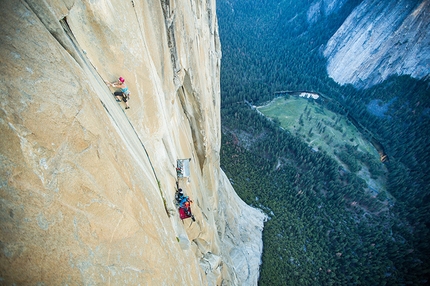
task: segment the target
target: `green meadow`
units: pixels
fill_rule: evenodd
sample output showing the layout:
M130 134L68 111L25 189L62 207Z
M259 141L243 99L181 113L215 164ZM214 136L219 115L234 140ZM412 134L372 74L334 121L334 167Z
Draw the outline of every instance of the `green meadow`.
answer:
M335 157L334 152L339 148L348 145L357 148L359 151L368 153L378 159L379 155L372 145L365 139L353 124L348 121L346 117L337 114L325 108L314 101L299 97L291 96L287 98L283 97L276 98L268 104L257 108L262 114L271 119L279 122L281 127L293 134L302 137L314 150L325 151Z
M366 181L370 192L377 194L385 191L385 168L379 160L379 154L373 146L346 117L333 112L312 100L295 96L277 97L267 104L257 108L263 115L278 123L284 130L288 130L292 134L301 138L316 152L325 152L336 160L344 169L354 173Z

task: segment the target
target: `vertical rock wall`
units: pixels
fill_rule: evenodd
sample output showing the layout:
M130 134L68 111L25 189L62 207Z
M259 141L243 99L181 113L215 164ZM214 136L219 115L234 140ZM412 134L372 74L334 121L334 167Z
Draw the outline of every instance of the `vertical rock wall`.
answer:
M330 77L340 84L352 84L360 89L370 87L383 81L392 75L400 75L407 74L419 79L426 77L430 74L430 1L426 0L417 1L407 0L391 0L379 1L365 0L358 6L354 10L328 42L323 53L327 60L327 70Z
M214 0L197 1L98 0L94 1L62 0L6 0L1 3L0 24L2 35L0 42L1 99L0 104L0 228L0 282L8 284L34 284L171 285L252 285L257 283L262 244L261 238L264 216L261 212L247 206L238 198L219 166L220 130L219 72L221 55ZM180 220L173 202L176 185L176 162L177 158L190 158L191 174L190 179L181 179L178 183L193 200L192 209L197 221ZM113 81L123 75L131 92L130 109L124 110L124 103L117 103L103 80Z

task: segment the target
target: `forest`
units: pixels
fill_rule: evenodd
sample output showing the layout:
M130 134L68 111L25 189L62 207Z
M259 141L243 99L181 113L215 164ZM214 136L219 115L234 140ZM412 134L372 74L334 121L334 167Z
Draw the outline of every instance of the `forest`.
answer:
M430 211L430 94L429 80L417 80L407 76L395 76L372 88L359 90L350 85L340 86L327 76L321 49L360 0L350 0L337 12L312 24L308 23L306 13L312 1L238 0L217 0L217 11L222 49L221 82L221 108L222 132L221 165L240 197L247 203L264 211L270 218L265 224L263 235L263 249L259 285L425 285L430 283L430 247L429 243ZM333 112L351 115L383 145L390 161L376 163L348 146L335 150L346 164L354 170L357 159L367 163L373 176L381 176L384 168L387 193L382 192L376 195L368 192L367 183L353 172L347 172L325 151L315 152L303 138L281 128L278 120L269 120L251 107L263 104L278 96L280 90L306 90L325 94L341 104L326 104Z

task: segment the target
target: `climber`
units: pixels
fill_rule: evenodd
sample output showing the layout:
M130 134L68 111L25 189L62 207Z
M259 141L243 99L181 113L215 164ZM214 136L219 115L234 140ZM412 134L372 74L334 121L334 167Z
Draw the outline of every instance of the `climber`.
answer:
M130 108L128 102L129 101L131 92L129 90L125 83L125 79L123 77L119 77L118 81L114 83L110 83L109 81L105 81L107 85L112 87L119 88L120 88L120 91L115 91L114 94L115 97L117 102L121 102L121 97L124 102L125 102L126 106L125 110Z
M180 167L177 167L176 169L177 175L179 178L181 174L182 176L182 168Z
M178 204L181 202L184 196L183 191L181 188L179 188L175 195L175 198Z
M180 205L180 209L182 209L187 217L193 217L191 212L190 203L192 203L192 200L187 196L186 196L181 200Z
M192 202L188 197L187 200L184 204L184 207L185 213L189 216L193 215L191 214L190 203L192 203Z
M188 196L183 196L179 203L179 206L182 208L189 208L191 202L192 202Z
M193 202L189 199L189 197L184 195L183 190L180 188L179 188L175 195L175 197L177 204L180 207L178 208L183 208L188 206L189 208L189 202Z
M180 217L182 220L191 217L194 222L195 220L195 219L191 212L190 203L191 205L192 201L189 197L184 195L183 190L180 188L176 191L175 198L177 204Z

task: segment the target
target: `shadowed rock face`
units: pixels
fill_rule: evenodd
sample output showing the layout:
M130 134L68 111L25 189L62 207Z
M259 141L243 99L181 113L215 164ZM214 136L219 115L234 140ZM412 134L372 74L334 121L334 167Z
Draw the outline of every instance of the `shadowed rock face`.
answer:
M0 127L0 281L6 284L32 284L169 285L256 285L262 248L261 234L265 217L261 212L246 205L239 199L219 166L220 130L219 70L221 55L214 1L182 1L108 0L104 1L4 0L0 12L0 70L1 76ZM197 221L180 220L174 202L176 183L176 162L177 158L190 158L190 179L179 180L179 184L193 200L192 209ZM125 104L116 102L104 80L114 81L123 75L131 92L130 109L124 110Z
M325 47L324 54L328 62L327 67L328 75L341 84L352 84L359 88L367 88L381 82L391 75L400 75L407 74L419 79L427 76L430 72L430 1L394 0L377 1L365 0L355 9L329 41Z
M312 24L317 22L320 18L329 16L330 15L337 12L347 1L348 0L317 0L313 1L309 8L307 12L307 20L309 24Z

